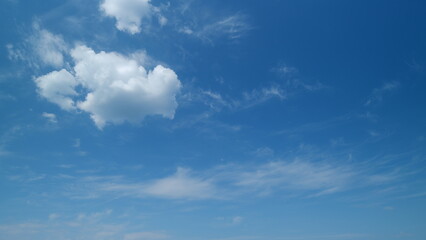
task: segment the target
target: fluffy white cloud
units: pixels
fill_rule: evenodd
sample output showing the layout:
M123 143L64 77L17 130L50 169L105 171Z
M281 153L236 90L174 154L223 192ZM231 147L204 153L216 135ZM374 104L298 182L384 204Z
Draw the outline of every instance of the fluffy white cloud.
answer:
M41 96L54 103L58 105L63 109L68 111L75 109L75 105L73 99L70 97L78 95L74 88L79 84L74 77L74 76L64 69L60 71L54 71L46 75L37 78L35 81L38 87L38 92Z
M107 16L114 17L116 20L116 25L117 29L133 34L141 32L141 24L143 19L150 18L154 12L155 8L150 4L150 0L105 0L101 3L100 8ZM167 20L163 17L159 19L161 24L165 24Z
M79 109L89 113L97 126L102 129L107 123L119 124L127 121L133 123L141 122L147 115L160 115L167 118L173 118L177 107L176 96L182 86L173 70L159 65L149 72L134 59L112 52L108 53L104 52L97 53L85 46L77 46L71 51L71 55L75 62L74 75L65 70L50 73L36 79L40 95L66 110ZM74 88L78 85L82 87L84 95L77 94ZM76 102L69 96L84 98L84 100Z

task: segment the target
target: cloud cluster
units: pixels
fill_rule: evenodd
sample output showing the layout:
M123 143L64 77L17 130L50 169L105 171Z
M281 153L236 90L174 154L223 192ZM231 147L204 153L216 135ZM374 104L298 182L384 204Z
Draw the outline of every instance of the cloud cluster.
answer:
M41 76L35 79L39 94L43 97L67 111L76 110L81 110L89 113L98 128L102 128L108 123L119 124L125 122L137 123L141 121L148 115L160 115L167 118L173 118L177 107L176 96L182 86L173 70L159 65L149 72L135 60L114 52L97 52L86 46L80 45L71 50L71 56L75 64L72 71L64 69Z
M139 33L141 30L141 24L144 19L149 19L157 10L154 6L150 4L150 0L104 0L100 6L101 11L107 16L112 17L116 19L116 26L120 31L124 31L133 34ZM159 15L159 21L162 26L168 21L165 17Z

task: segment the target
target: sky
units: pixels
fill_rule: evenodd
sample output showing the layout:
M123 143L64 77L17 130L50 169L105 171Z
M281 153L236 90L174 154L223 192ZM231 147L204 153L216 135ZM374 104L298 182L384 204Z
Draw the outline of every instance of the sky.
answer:
M0 0L0 240L353 240L426 239L426 2L419 0L364 0L352 1L330 0L236 0L230 1L166 0Z

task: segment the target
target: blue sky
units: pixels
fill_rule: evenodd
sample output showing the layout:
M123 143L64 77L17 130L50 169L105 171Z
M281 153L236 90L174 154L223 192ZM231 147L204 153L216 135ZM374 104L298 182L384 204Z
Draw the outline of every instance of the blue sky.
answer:
M293 1L109 0L90 1L78 0L1 0L0 8L0 239L33 240L253 240L408 239L421 240L426 238L426 93L426 3L422 1L367 1L309 0Z

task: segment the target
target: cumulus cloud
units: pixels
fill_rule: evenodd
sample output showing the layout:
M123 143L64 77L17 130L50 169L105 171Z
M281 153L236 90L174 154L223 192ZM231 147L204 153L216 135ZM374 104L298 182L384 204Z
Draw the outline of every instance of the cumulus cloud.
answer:
M120 31L124 31L133 34L139 33L141 30L141 24L144 19L148 19L154 14L158 15L158 19L161 26L167 24L167 20L164 16L160 15L157 8L150 4L150 0L104 0L100 6L101 11L107 16L116 18L116 26Z
M72 49L71 55L75 63L72 73L64 69L52 72L36 79L38 90L41 96L58 105L63 109L68 111L76 109L82 110L90 114L97 127L102 128L108 123L120 124L124 122L138 123L148 115L160 115L166 118L173 119L177 106L176 95L182 86L175 72L168 68L159 65L149 72L135 60L114 52L101 52L97 53L88 47L81 45ZM81 93L77 93L76 87L82 87Z
M78 104L79 108L90 113L92 118L98 127L104 127L106 120L115 123L121 123L127 121L135 123L140 121L147 115L161 115L167 118L173 118L177 104L175 96L181 86L176 74L172 70L159 65L149 72L148 72L134 60L125 57L115 53L108 53L102 52L97 54L92 50L84 46L81 46L74 49L71 53L76 62L75 69L77 77L84 87L91 90L84 101Z
M51 102L56 104L63 109L68 111L75 109L74 102L71 97L77 95L75 88L78 84L74 76L64 69L59 71L54 71L50 73L40 77L36 78L35 81L38 87L38 91L39 95L45 98Z

